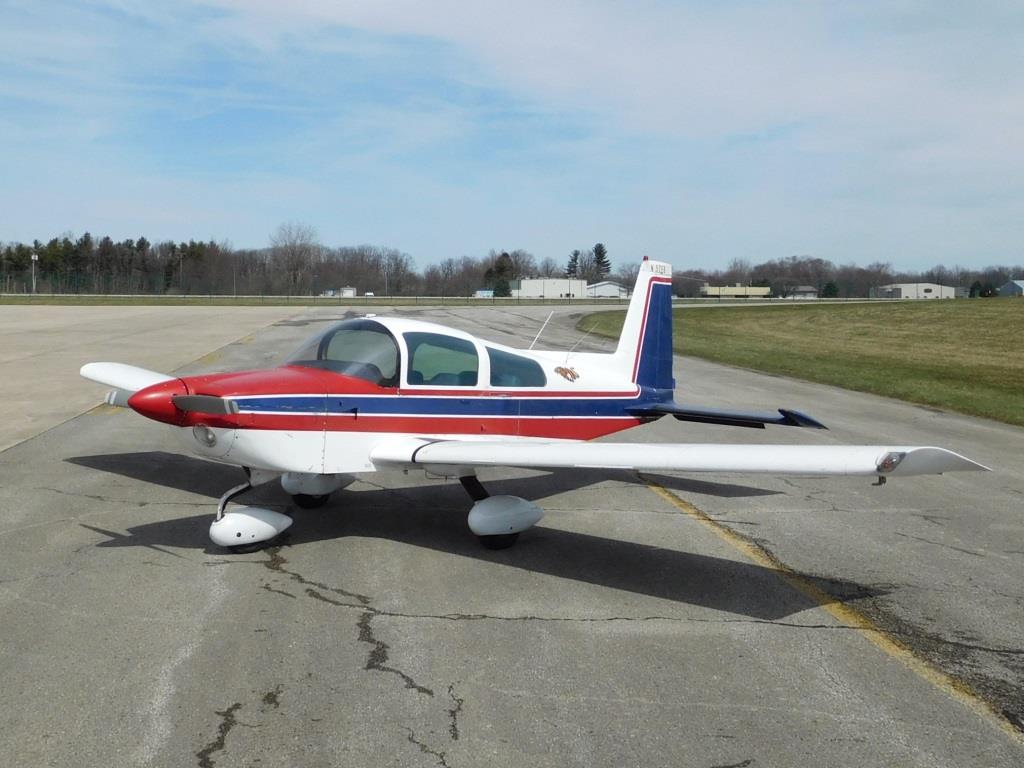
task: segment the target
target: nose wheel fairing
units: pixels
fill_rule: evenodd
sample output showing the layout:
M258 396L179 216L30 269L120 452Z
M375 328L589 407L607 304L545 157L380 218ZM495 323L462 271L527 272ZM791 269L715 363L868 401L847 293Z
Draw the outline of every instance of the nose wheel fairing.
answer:
M211 524L209 534L213 543L226 548L244 547L268 541L279 535L293 523L292 518L272 510L259 507L247 506L236 507L228 511L226 506L234 499L252 488L254 476L247 472L247 481L230 489L220 498L215 519ZM256 476L257 482L265 478Z

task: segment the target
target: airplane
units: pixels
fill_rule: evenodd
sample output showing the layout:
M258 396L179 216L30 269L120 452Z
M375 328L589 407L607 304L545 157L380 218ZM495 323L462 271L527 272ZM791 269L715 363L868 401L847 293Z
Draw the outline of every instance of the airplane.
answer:
M178 377L115 362L88 363L79 372L87 379L112 387L105 401L174 427L190 450L201 457L242 467L247 479L220 497L209 538L220 547L244 551L278 536L292 524L292 517L266 508L228 504L254 486L277 479L299 508L317 508L363 472L420 469L437 476L458 478L473 502L467 525L486 548L505 549L543 517L543 509L521 497L488 494L476 471L486 467L866 476L883 485L887 478L989 469L949 450L937 447L824 445L656 444L594 441L599 438L668 416L683 421L760 428L771 425L823 430L825 425L798 411L781 408L768 414L681 405L674 401L671 264L644 258L616 348L610 353L518 349L484 340L457 329L413 319L371 315L340 322L306 342L284 365L273 369Z

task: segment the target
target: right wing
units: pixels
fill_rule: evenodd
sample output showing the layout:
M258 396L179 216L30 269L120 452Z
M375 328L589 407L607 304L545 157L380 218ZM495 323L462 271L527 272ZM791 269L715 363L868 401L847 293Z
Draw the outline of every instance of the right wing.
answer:
M463 440L405 438L382 443L371 451L371 460L375 465L459 467L499 466L546 469L563 468L594 468L654 471L869 476L903 476L935 474L952 471L989 471L986 467L948 450L935 447L800 445L646 444L559 441L546 442L517 439L473 441Z

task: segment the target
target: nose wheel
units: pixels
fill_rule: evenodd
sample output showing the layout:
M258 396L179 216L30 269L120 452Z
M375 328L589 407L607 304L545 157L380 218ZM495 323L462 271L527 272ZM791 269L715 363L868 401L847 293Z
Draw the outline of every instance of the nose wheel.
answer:
M227 510L228 503L253 487L248 478L246 482L227 491L221 498L218 504L216 517L209 529L210 538L216 544L235 552L250 551L256 546L275 538L292 524L291 518L278 512L264 508L249 506L237 506Z
M299 507L303 509L315 509L324 506L330 498L330 494L315 495L309 494L293 494L291 497L294 503Z
M518 531L517 533L492 535L479 535L478 539L483 547L490 550L499 550L512 547L516 542L519 536Z

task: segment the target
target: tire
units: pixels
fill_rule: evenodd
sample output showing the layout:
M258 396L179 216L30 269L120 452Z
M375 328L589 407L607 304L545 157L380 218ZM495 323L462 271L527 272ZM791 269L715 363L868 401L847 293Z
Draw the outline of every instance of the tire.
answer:
M293 502L299 507L303 509L315 509L323 506L330 499L330 494L318 495L300 494L291 495Z
M477 537L484 548L491 550L499 550L508 548L514 545L519 537L519 532L507 534L479 536Z

